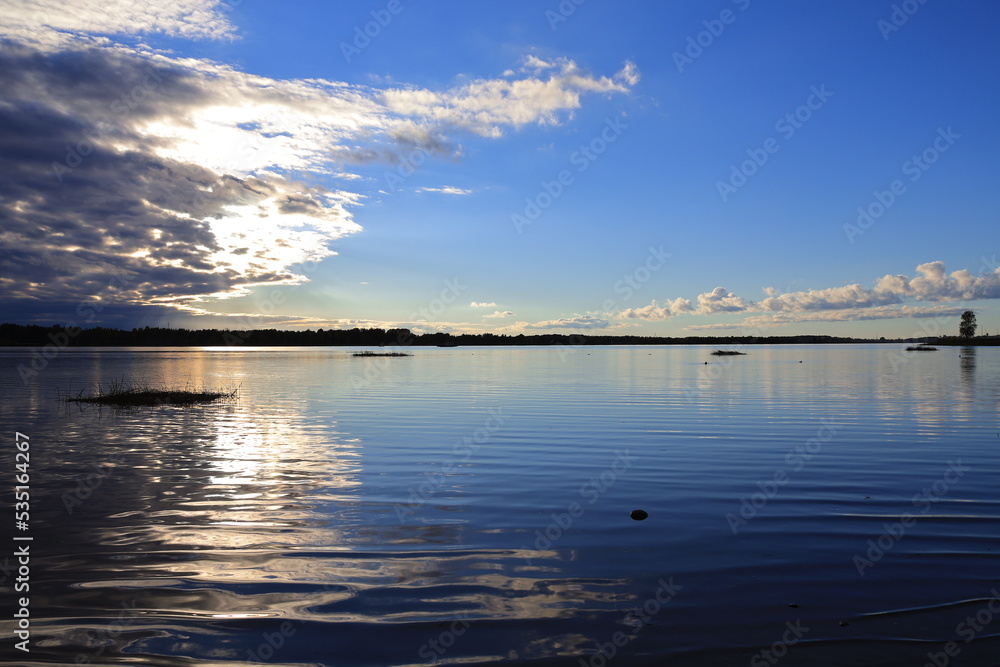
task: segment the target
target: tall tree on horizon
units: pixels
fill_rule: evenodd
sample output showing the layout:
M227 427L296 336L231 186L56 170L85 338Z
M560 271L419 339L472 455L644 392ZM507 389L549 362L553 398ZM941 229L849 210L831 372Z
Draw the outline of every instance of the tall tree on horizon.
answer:
M959 330L960 336L964 338L970 338L974 337L977 326L976 317L974 311L968 310L962 314Z

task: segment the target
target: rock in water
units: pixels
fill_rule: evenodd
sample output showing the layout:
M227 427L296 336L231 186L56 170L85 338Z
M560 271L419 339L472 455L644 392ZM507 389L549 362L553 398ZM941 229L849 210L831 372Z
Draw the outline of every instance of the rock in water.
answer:
M645 520L648 516L648 513L640 509L636 509L638 510L634 510L630 513L630 517L634 520L639 521Z

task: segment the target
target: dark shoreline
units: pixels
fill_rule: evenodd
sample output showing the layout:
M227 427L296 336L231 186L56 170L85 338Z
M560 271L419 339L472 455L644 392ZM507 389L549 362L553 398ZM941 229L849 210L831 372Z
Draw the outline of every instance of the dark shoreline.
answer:
M979 336L971 339L956 337L942 337L932 342L936 345L949 346L996 346L1000 345L1000 336Z
M982 336L970 339L955 337L930 337L891 339L852 338L821 335L774 336L695 336L677 337L564 334L511 335L501 334L460 334L438 333L416 334L407 329L342 329L296 331L267 329L256 330L180 329L149 327L128 330L98 327L88 329L5 323L0 325L0 347L43 347L47 345L93 347L197 347L220 346L438 346L506 346L658 345L693 344L718 345L793 344L918 343L952 346L987 346L1000 345L1000 336Z

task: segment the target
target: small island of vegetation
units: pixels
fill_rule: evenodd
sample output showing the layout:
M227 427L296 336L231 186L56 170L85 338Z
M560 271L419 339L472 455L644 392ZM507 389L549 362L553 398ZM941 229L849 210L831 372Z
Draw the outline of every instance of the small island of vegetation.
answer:
M190 405L200 403L208 403L225 400L238 400L238 389L214 391L158 388L132 383L123 379L110 381L107 385L98 383L90 395L83 397L83 389L76 397L66 398L67 402L104 405L124 408L166 405Z
M746 353L733 350L723 350L719 349L712 352L711 354L714 356L746 356Z
M384 352L364 351L353 353L352 357L408 357L413 356L412 354L400 352Z

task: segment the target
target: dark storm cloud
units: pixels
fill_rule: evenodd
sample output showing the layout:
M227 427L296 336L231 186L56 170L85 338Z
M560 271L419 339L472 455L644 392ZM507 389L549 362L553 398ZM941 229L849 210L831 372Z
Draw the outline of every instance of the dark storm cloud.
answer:
M6 297L0 304L0 323L13 321L51 326L87 328L97 326L126 329L160 326L177 325L181 320L177 310L166 306L139 306L117 303L112 295L106 295L103 301L91 300L83 303L65 300L12 299ZM8 316L15 313L18 317L12 318Z
M347 217L320 201L325 191L288 182L280 178L235 178L197 165L159 157L154 151L164 140L139 133L142 124L166 114L175 117L205 102L204 84L180 69L154 68L142 58L107 50L89 49L47 54L10 43L0 44L0 241L0 281L5 299L34 298L77 304L95 298L106 289L110 276L128 276L127 288L118 294L119 306L149 304L156 299L197 296L231 290L247 284L294 279L291 273L263 266L234 269L216 255L223 249L208 221L225 218L229 206L255 206L272 197L281 212L330 219Z

